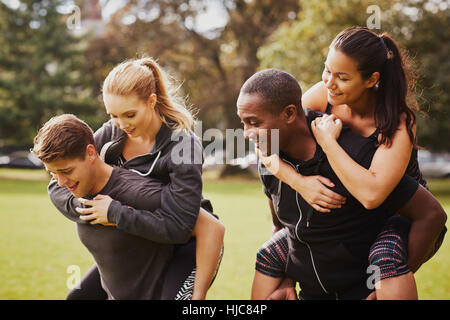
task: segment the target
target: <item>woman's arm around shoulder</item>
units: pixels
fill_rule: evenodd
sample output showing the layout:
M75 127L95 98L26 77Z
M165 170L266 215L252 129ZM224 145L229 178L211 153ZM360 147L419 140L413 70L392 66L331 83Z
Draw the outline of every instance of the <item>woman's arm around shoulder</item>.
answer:
M314 85L309 89L302 95L302 104L303 108L308 108L316 111L325 112L328 102L328 96L327 89L322 80Z
M138 210L122 205L117 201L112 201L108 209L108 221L116 224L118 228L126 232L153 240L162 243L186 243L192 235L198 216L200 208L202 196L202 162L197 160L202 158L202 147L198 139L192 136L188 139L184 139L184 147L180 146L179 150L191 150L190 157L183 159L182 164L174 160L177 157L169 151L170 155L166 158L168 170L169 183L161 189L161 206L152 212L142 210Z
M384 202L400 181L406 171L410 158L413 146L407 130L405 117L402 117L401 121L390 145L384 144L377 149L373 157L369 169L365 168L352 159L337 142L337 137L320 138L320 135L326 136L328 132L332 131L330 127L317 125L312 125L312 130L317 140L326 154L329 162L333 170L350 193L368 209L372 209L376 208ZM332 121L328 121L331 127L336 124ZM413 130L415 134L415 126Z
M406 122L406 117L403 115L400 123L396 132L392 138L392 142L389 146L384 144L379 147L375 153L370 166L369 171L371 174L369 181L375 191L372 197L372 208L376 207L384 201L394 189L400 181L408 166L413 148L413 144L408 134ZM416 132L416 127L414 124L413 129L414 137Z
M304 176L298 172L291 166L279 158L279 156L275 154L268 156L264 156L258 148L256 148L257 155L266 168L275 176L280 180L288 185L302 196L305 201L309 204L317 211L325 213L331 211L330 209L340 208L345 202L345 197L331 190L334 185L328 178L319 175L309 176Z

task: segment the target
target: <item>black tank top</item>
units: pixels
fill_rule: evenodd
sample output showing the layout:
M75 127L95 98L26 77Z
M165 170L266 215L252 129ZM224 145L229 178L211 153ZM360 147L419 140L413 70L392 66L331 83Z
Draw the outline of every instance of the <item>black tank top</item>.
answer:
M424 187L428 189L426 180L424 179L419 167L418 158L418 150L415 148L413 148L406 172L409 176L413 178ZM372 135L368 137L374 140L374 144L378 142L378 128ZM332 105L328 102L327 105L325 113L327 114L331 114Z

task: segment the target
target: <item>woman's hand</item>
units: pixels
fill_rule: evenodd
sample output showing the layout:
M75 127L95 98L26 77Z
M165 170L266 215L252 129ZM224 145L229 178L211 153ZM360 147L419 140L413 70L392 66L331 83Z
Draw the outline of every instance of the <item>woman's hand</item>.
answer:
M307 203L313 207L316 211L324 213L329 213L332 209L341 208L344 203L345 205L346 198L339 194L329 189L330 188L335 186L329 179L319 175L313 176L298 176L293 178L290 186L300 194Z
M109 206L113 199L107 195L98 195L92 199L94 200L89 200L81 198L77 199L84 205L91 206L88 208L76 208L77 212L81 213L80 219L91 222L89 224L101 224L105 226L115 226L117 225L109 222L107 216Z
M311 128L315 138L318 144L325 150L327 143L336 141L341 133L342 127L342 121L334 115L323 114L324 115L313 120L311 124Z
M279 179L283 181L281 174L285 173L288 169L286 168L280 168L284 165L289 166L283 162L276 153L271 155L265 156L259 148L255 146L255 151L262 164L275 176Z
M268 170L280 180L287 184L301 195L306 202L314 208L317 212L327 213L331 211L330 209L340 208L345 202L346 198L335 192L329 189L335 186L329 179L319 175L311 176L304 176L299 173L291 166L280 159L278 155L274 154L265 157L257 147L255 150L257 155Z

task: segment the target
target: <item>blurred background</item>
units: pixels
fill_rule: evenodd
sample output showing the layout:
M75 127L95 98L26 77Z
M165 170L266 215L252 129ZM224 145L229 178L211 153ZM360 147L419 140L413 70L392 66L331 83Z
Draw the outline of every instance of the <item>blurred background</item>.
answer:
M286 70L297 78L304 92L320 79L329 44L336 34L347 27L357 25L375 28L375 33L390 32L412 59L417 77L415 94L422 111L418 116L418 142L424 149L419 152L420 165L434 194L449 213L450 203L450 95L450 0L309 1L303 0L190 0L0 0L0 213L3 222L0 226L0 299L64 299L67 292L68 265L78 265L83 274L93 262L91 257L78 240L73 224L62 217L51 204L46 193L48 178L39 161L28 152L37 131L51 116L72 112L87 122L95 131L107 118L100 92L102 81L115 65L127 59L145 55L154 57L179 82L180 88L201 121L203 132L209 128L228 129L241 128L235 105L239 90L244 81L258 70L271 67ZM204 195L212 200L215 209L227 227L225 256L219 275L208 296L212 299L245 299L249 297L256 250L270 236L271 222L266 200L254 172L256 158L251 154L223 166L225 155L217 152L205 155ZM449 246L445 242L440 252L417 273L420 299L450 299L450 276L444 265L450 262Z

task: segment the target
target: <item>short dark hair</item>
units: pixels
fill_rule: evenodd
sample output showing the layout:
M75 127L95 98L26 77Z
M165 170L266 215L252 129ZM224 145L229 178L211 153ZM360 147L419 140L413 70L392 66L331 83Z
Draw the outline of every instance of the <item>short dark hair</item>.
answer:
M256 73L245 82L241 89L241 93L250 94L256 93L262 96L262 97L267 103L268 110L273 114L279 114L283 109L285 107L289 105L295 105L297 109L301 109L301 101L302 93L301 88L297 80L290 74L281 70L272 68L263 70Z
M53 117L43 125L34 139L34 148L31 150L42 162L47 163L60 159L73 159L77 158L84 159L86 148L89 144L95 145L95 142L92 129L84 122L71 114L65 114Z

